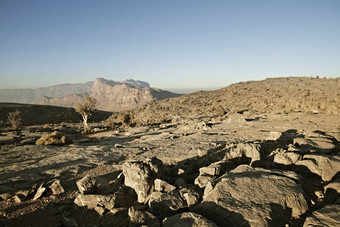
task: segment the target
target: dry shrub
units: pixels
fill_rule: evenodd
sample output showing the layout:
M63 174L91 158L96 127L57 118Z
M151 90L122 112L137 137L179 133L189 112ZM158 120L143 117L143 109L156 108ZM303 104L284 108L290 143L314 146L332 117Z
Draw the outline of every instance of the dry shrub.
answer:
M72 140L64 136L60 133L56 131L54 131L54 132L50 134L44 135L36 141L36 145L60 145L71 144L72 142Z
M12 127L12 129L17 130L21 130L23 125L22 117L21 116L21 112L17 110L14 112L10 112L8 115L8 120Z
M112 114L108 119L104 121L104 126L110 128L114 129L118 127L131 127L135 125L133 120L133 116L131 112L129 111L122 111L124 112L120 112Z

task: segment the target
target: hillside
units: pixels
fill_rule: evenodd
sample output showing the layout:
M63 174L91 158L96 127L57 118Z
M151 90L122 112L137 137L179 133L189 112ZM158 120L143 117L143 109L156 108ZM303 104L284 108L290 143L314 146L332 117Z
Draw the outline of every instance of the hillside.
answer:
M0 102L22 103L33 104L49 105L67 107L74 107L75 104L82 102L84 97L89 95L97 100L97 109L105 111L117 111L133 109L139 106L144 105L153 100L160 100L179 96L181 95L151 87L147 82L131 80L126 80L121 82L99 78L93 81L82 84L65 84L52 86L44 88L32 89L0 89Z
M26 125L52 124L57 124L62 122L73 123L79 123L81 120L81 116L72 108L59 107L55 106L39 105L28 104L8 103L0 103L0 122L6 123L7 119L8 113L18 110L20 111L23 120L23 124ZM96 122L104 120L108 118L112 114L111 112L97 111L90 117L90 122L94 121Z
M225 112L242 112L247 110L259 113L282 112L302 112L311 113L340 114L340 78L330 79L309 78L305 77L288 77L286 78L271 78L260 81L240 82L215 91L201 91L168 100L152 102L133 111L134 116L136 121L150 123L171 120L175 117L190 118L194 116L207 115L218 115L222 106Z

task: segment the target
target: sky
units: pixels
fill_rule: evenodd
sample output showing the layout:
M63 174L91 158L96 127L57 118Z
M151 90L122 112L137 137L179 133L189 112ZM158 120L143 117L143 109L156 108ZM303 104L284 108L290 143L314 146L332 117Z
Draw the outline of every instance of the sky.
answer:
M301 76L340 77L340 0L334 0L189 0L97 0L0 0L0 88L32 88L65 83L78 83L92 81L99 77L115 80L133 79L147 81L154 87L165 89L195 89L220 88L239 81L260 80L270 77Z

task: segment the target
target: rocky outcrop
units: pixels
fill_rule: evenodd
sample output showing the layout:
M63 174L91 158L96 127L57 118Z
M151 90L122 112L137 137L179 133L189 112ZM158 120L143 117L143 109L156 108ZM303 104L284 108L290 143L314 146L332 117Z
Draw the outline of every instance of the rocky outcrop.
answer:
M308 205L303 191L294 181L286 177L278 175L271 171L259 168L253 168L245 165L241 165L235 169L223 175L215 181L209 183L205 189L202 203L193 208L193 211L198 213L212 220L221 226L240 226L248 224L251 226L281 226L290 222L290 217L297 217L305 213L308 209Z

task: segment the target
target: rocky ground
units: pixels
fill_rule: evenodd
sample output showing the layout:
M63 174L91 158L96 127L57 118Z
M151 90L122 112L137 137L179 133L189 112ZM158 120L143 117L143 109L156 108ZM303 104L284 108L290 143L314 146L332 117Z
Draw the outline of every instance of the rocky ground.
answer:
M0 226L185 226L340 226L340 152L339 147L340 131L338 115L295 113L260 113L253 111L243 111L239 113L228 113L221 116L213 115L202 115L190 118L174 118L172 122L111 130L105 128L98 124L93 124L94 132L86 137L81 135L77 124L64 124L27 126L19 133L4 129L0 136L1 149L0 158L0 203L1 219ZM34 145L37 139L55 130L73 140L72 144L61 146L42 146Z

